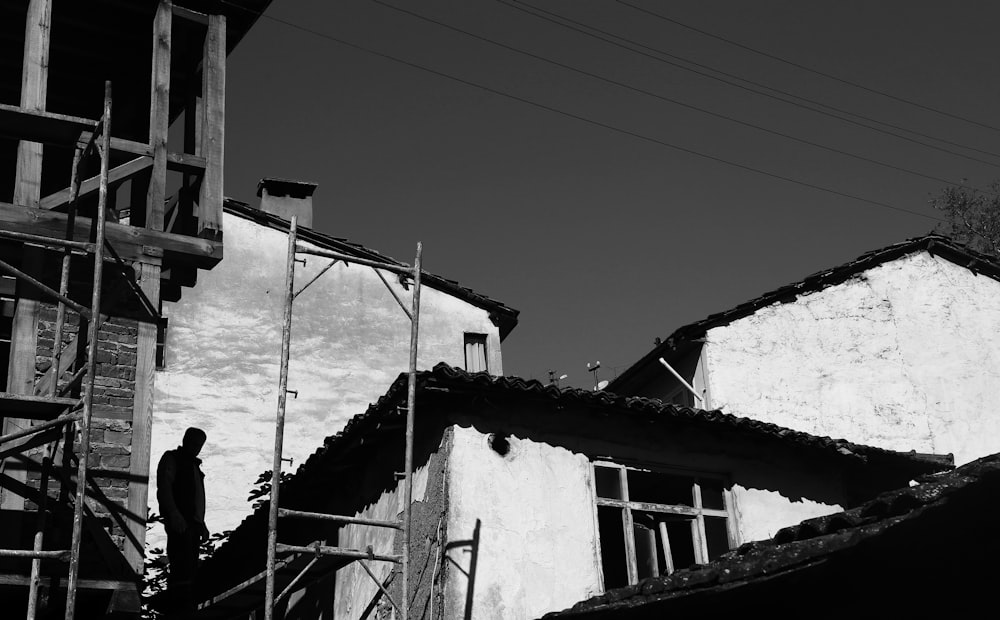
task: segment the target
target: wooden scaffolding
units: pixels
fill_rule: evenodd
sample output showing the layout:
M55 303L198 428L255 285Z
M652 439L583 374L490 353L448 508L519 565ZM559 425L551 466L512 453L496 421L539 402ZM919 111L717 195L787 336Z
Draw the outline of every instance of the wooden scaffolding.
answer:
M199 605L199 609L210 613L238 594L247 595L247 589L264 581L263 619L272 620L280 613L282 603L294 592L354 562L360 565L403 620L408 620L410 595L410 547L415 401L421 282L421 244L418 243L413 267L361 258L299 242L297 236L297 216L292 216L289 230L283 318L281 357L267 533L267 563L264 571ZM298 393L287 388L294 299L339 262L357 264L373 268L385 284L384 276L377 270L384 270L412 280L412 299L410 308L393 292L394 298L411 322L405 441L404 471L399 474L403 484L403 514L401 520L382 520L281 508L279 503L283 457L283 441L287 395ZM320 539L308 545L289 545L278 542L279 522L283 518L309 519L340 524L355 524L401 531L401 555L378 555L370 549L355 549L326 545ZM396 602L368 564L368 560L398 564L402 581L400 600ZM332 259L316 275L296 292L295 287L295 264L306 260L296 258L297 253ZM336 563L318 569L321 558L333 558Z
M180 0L57 2L50 0L0 2L0 163L9 176L0 176L0 270L10 277L0 279L10 334L6 392L0 395L0 535L0 605L27 599L30 619L48 599L50 615L66 596L65 617L93 617L108 612L87 607L102 597L132 597L115 610L137 614L146 527L153 385L161 301L178 301L183 287L194 286L199 269L212 269L222 258L222 193L226 53L249 29L269 0ZM97 333L110 317L137 321L132 330L134 393L118 410L93 401L93 381L103 379ZM89 450L91 417L128 427L123 466L87 477L102 457ZM182 149L168 149L168 126L183 117ZM99 485L113 478L121 493L116 499L101 496ZM111 132L109 75L115 80L115 130ZM17 540L10 523L33 530L35 539ZM39 326L54 311L55 338ZM109 512L101 525L87 511L98 506ZM91 559L113 569L94 577ZM100 173L85 173L85 164L100 158ZM109 523L124 541L117 544L103 528ZM102 89L105 96L104 112L98 112ZM42 337L55 341L49 354ZM58 561L70 564L59 577ZM15 614L15 608L5 606L3 616ZM73 328L80 333L69 346ZM179 187L168 197L168 185Z
M23 429L0 436L5 458L44 447L39 488L24 487L24 495L37 503L35 532L32 549L0 549L0 557L30 558L31 564L26 618L33 620L39 612L42 561L69 562L66 586L65 619L74 619L81 562L81 545L87 488L91 422L93 411L98 332L102 320L101 299L106 249L115 261L122 261L106 241L111 113L111 84L106 82L103 114L91 131L82 134L76 146L72 165L66 231L62 239L0 229L0 237L21 242L27 247L62 253L59 291L1 259L0 271L26 283L58 305L51 363L48 374L36 384L34 394L0 393L0 403L5 417L34 421ZM81 164L96 153L100 160L100 168L97 213L87 240L76 239L75 221L81 182L80 176ZM62 506L50 506L49 477L58 475L63 500L72 492L72 530L68 549L45 549L46 525ZM71 270L75 257L83 255L93 261L90 304L87 308L69 298ZM74 311L87 326L86 339L64 344L67 310ZM56 456L61 443L62 447L61 471L55 471ZM74 350L85 350L85 357L78 359ZM148 304L140 288L134 291ZM78 435L78 451L73 449ZM67 374L69 379L61 382L61 377ZM76 476L72 474L75 459Z

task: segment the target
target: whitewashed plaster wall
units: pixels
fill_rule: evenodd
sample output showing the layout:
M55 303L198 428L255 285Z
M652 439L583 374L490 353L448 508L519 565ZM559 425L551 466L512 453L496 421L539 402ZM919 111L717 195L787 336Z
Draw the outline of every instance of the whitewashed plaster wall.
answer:
M155 466L163 452L178 445L186 427L197 426L207 431L208 439L202 453L207 492L207 523L212 532L233 528L250 512L246 498L258 474L271 468L280 355L287 235L226 212L224 216L225 258L213 270L199 273L197 286L185 290L181 302L165 304L164 313L169 319L165 369L156 372L151 457L150 506L155 511ZM295 460L291 472L327 437L340 430L348 418L363 411L383 394L394 379L408 368L410 322L371 267L335 265L294 301L289 388L299 393L287 401L284 455ZM487 333L488 358L492 374L503 374L498 329L488 318L488 311L426 286L422 290L418 367L426 369L441 361L460 367L464 365L463 332ZM306 267L297 266L296 289L313 277L329 261L308 255ZM407 304L411 297L392 273L384 277ZM162 532L154 530L148 538L148 545L163 544Z
M955 454L957 465L1000 450L1000 418L996 405L1000 387L1000 283L923 251L871 269L845 282L783 304L775 304L725 326L709 329L705 347L712 407L816 434L832 436L891 449Z
M706 441L685 435L658 431L645 424L631 429L624 423L594 435L593 427L579 436L558 436L527 430L524 425L510 426L510 452L502 457L489 447L489 433L467 425L455 426L452 451L448 466L448 541L472 539L478 521L480 530L473 588L471 617L481 620L529 620L600 593L602 581L590 454L628 456L638 462L719 474L730 479L738 537L734 544L771 537L781 528L814 517L838 512L846 505L842 471L775 451L764 454L744 441ZM472 555L463 547L449 552L449 560L459 564L461 571L449 567L444 593L445 619L466 617L468 574Z
M513 620L538 618L546 612L564 608L600 592L599 559L596 543L594 504L589 459L584 455L526 438L511 438L511 451L503 458L488 446L488 436L472 428L454 427L452 454L448 468L449 509L447 520L448 540L471 540L479 522L479 539L474 576L471 617L478 620L497 619ZM456 619L466 617L468 577L449 566L444 602L445 618ZM448 556L468 574L473 555L468 547L452 549Z

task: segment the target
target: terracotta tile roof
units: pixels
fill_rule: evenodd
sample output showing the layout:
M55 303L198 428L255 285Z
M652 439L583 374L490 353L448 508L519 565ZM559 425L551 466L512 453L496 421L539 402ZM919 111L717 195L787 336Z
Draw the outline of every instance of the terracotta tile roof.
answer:
M896 452L796 431L772 424L717 411L705 411L669 404L657 399L619 396L611 393L569 388L562 389L524 378L492 376L486 373L471 373L440 363L431 370L418 372L417 383L418 404L430 398L463 398L470 395L484 398L506 396L563 409L570 405L653 423L692 425L735 433L753 439L777 442L813 455L873 468L893 467L912 477L952 468L951 456ZM353 460L349 449L380 433L403 434L408 375L403 372L380 399L364 412L352 418L340 432L326 438L322 444L281 488L282 506L310 510L309 503L318 501L313 484L335 466ZM205 583L203 596L213 595L254 572L254 562L246 560L249 554L262 560L268 512L265 504L244 520L206 566L206 573L222 576L223 583ZM419 406L421 422L425 424L440 409L424 404Z
M501 340L517 325L519 311L491 298L460 285L457 281L447 279L431 273L422 272L422 282L426 285L464 300L489 312L491 320L499 327ZM408 263L402 262L371 249L343 238L334 237L308 228L298 228L298 234L301 239L320 247L371 260L409 267ZM245 203L228 198L224 202L224 209L228 212L280 231L289 231L289 221L277 216L264 212Z
M726 324L750 315L767 306L795 301L800 295L821 290L843 282L860 273L879 265L919 251L927 251L968 269L974 273L1000 280L1000 264L994 258L978 252L943 235L929 234L865 253L851 261L810 275L799 281L762 294L756 298L677 329L660 344L633 364L612 381L607 388L613 391L619 389L642 368L656 363L659 357L669 357L671 352L703 337L709 329Z
M969 497L987 498L995 497L1000 485L1000 454L993 454L950 471L921 477L916 485L887 492L850 510L807 520L779 531L772 539L744 544L713 562L680 570L666 577L653 578L582 601L567 610L545 614L545 619L666 616L686 597L698 595L700 605L712 606L711 594L730 593L741 587L751 587L784 574L828 565L832 557L862 546L875 555L911 547L917 556L933 544L927 536L934 536L944 510L950 510L955 521L964 520L969 506L981 506L976 502L969 503ZM899 534L891 544L879 547L879 540L893 532ZM992 521L995 517L996 501L991 501L994 512L982 516ZM835 591L845 584L828 583L823 586ZM919 520L928 520L927 528L912 527ZM918 563L916 570L925 571L928 567ZM957 565L959 553L956 549L954 558ZM817 576L816 583L826 576Z

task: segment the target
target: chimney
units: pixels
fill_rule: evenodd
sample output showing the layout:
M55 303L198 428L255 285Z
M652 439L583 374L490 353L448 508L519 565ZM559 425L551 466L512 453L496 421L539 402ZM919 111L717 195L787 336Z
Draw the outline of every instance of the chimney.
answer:
M257 195L260 199L260 210L273 215L289 220L294 215L298 215L298 226L311 228L313 224L313 204L312 195L317 187L315 183L287 179L265 178L259 181L257 188Z

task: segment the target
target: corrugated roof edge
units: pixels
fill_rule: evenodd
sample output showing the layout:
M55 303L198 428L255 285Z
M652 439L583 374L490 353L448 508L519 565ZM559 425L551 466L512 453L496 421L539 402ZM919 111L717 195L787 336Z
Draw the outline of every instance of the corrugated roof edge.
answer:
M917 519L928 512L944 505L959 492L991 480L995 484L1000 476L1000 453L984 457L948 472L924 476L919 479L919 484L886 492L850 510L808 520L779 530L773 539L746 543L713 562L676 571L671 576L646 579L635 585L615 589L583 601L566 610L545 614L544 619L599 617L603 614L667 601L688 595L738 587L759 578L766 578L813 564L820 558L845 550L878 536L902 522Z
M704 319L682 326L610 382L607 389L614 390L625 384L641 369L682 346L703 337L709 329L726 324L749 315L769 305L794 301L801 294L815 292L843 282L857 274L878 265L918 251L926 251L940 256L977 274L983 274L1000 282L1000 264L994 259L940 234L928 234L865 253L851 261L810 275L798 281L765 293L758 297L721 312L712 314Z
M930 455L913 452L905 453L857 444L841 439L815 436L776 425L717 411L706 411L673 405L657 399L621 396L605 391L596 392L573 388L561 388L522 378L469 372L440 363L431 370L417 372L417 394L453 395L464 389L491 394L505 393L549 402L555 405L575 404L614 410L619 413L630 414L648 421L677 422L728 429L757 438L784 442L826 456L874 466L883 464L905 467L908 474L914 477L950 469L953 465L952 455ZM388 419L405 417L408 375L403 372L376 403L369 405L366 411L351 418L340 432L326 438L321 446L307 459L290 480L282 484L281 496L285 501L296 502L299 486L308 494L309 477L316 471L322 471L322 461L336 457L337 451L359 436L372 431ZM269 510L266 503L244 519L207 565L210 573L217 562L227 563L226 556L235 553L234 548L247 544L265 544L255 539L254 533L265 529ZM429 410L424 406L422 416L425 421Z
M489 297L462 286L455 281L424 271L422 275L422 281L433 288L464 300L489 312L490 318L499 329L501 340L505 339L517 324L519 311ZM299 228L298 233L300 238L321 247L364 258L409 267L408 263L402 262L361 245L353 243L343 238L338 238L307 228ZM254 208L246 203L226 197L223 210L280 231L288 232L290 221Z

